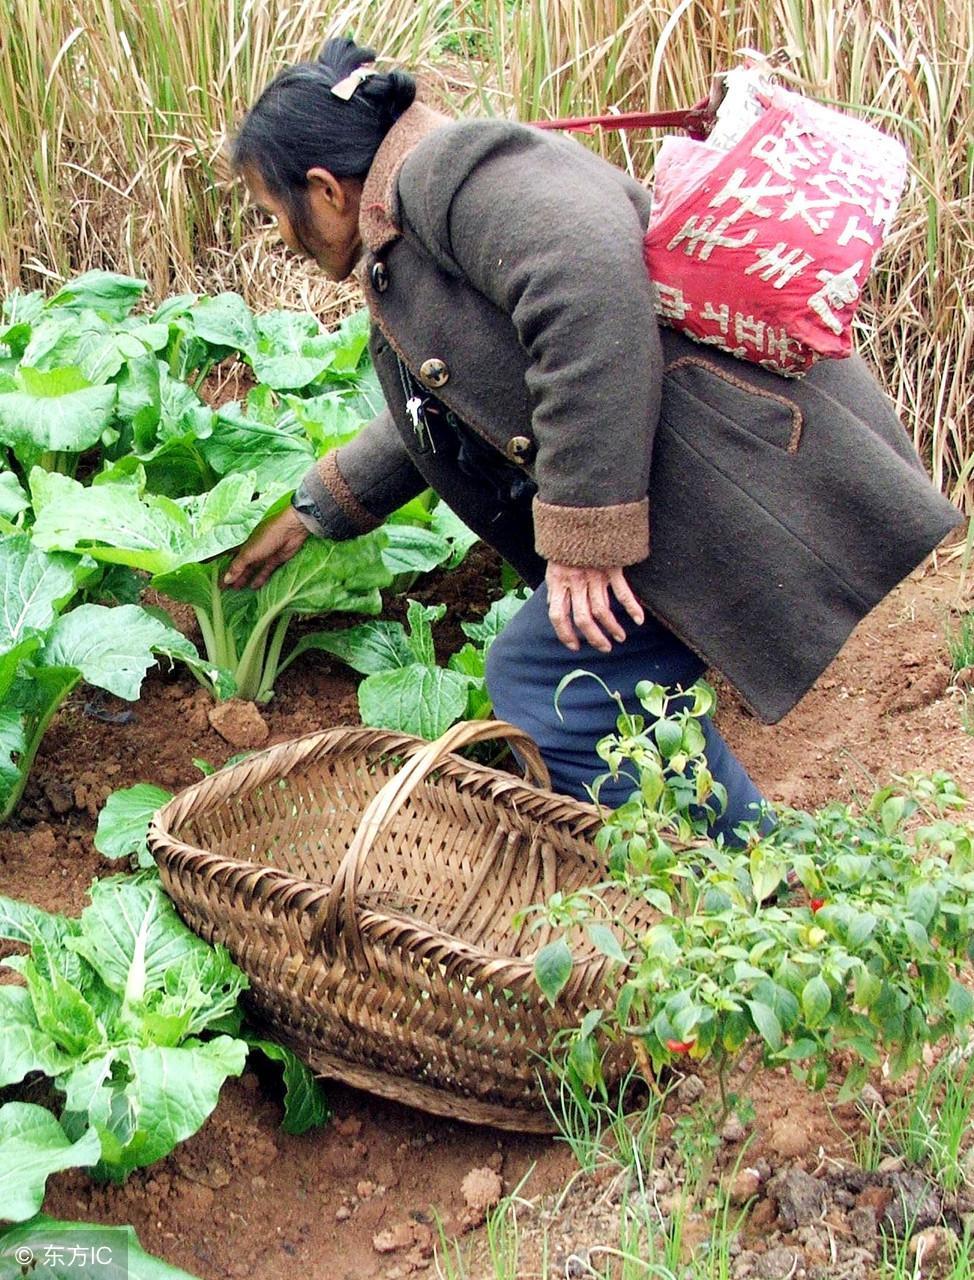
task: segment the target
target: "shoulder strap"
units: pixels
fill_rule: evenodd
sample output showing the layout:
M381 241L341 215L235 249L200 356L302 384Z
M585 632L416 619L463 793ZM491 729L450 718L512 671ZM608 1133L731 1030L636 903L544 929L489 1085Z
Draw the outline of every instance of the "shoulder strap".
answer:
M594 126L612 129L659 127L671 129L685 129L690 136L699 140L708 137L716 119L716 112L724 93L723 77L715 76L709 96L688 109L653 113L637 112L535 121L531 122L536 128L549 130L592 132Z

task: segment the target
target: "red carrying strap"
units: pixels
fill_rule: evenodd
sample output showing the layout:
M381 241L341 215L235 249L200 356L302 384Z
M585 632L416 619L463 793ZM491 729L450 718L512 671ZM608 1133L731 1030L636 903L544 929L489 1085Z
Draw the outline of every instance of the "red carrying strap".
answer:
M716 112L724 93L724 80L719 76L714 78L709 96L689 109L653 113L639 112L535 121L531 122L535 127L546 130L592 132L594 126L615 129L659 127L673 129L684 129L693 138L701 140L708 136L716 119Z

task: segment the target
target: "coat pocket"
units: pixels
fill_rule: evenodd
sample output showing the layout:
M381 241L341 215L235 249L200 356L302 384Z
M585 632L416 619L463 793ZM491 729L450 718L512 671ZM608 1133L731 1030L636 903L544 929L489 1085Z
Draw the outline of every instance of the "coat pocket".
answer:
M804 420L800 408L786 396L750 383L719 367L703 357L685 356L667 365L664 376L662 414L672 429L694 436L707 419L715 418L741 432L790 454L797 453L801 439Z

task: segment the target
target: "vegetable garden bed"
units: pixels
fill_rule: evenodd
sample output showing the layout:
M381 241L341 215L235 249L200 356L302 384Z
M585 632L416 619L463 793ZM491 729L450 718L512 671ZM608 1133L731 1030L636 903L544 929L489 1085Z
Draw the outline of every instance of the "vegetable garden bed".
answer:
M452 1230L469 1214L459 1186L470 1169L497 1164L510 1191L535 1162L527 1194L558 1190L577 1166L565 1146L551 1141L505 1136L439 1121L330 1085L327 1095L337 1117L329 1127L297 1137L281 1133L280 1087L274 1069L261 1067L226 1083L217 1109L200 1133L152 1168L136 1171L123 1187L98 1187L80 1170L51 1177L44 1210L60 1218L134 1224L144 1247L206 1280L253 1274L271 1280L301 1272L363 1279L421 1265L434 1207ZM871 789L865 772L878 779L913 768L948 768L968 793L974 792L974 746L959 727L957 701L948 693L942 622L959 586L956 566L909 581L868 620L808 698L778 727L760 727L722 693L722 728L770 796L808 807ZM132 719L120 724L99 717L129 706L111 698L86 715L91 690L74 692L44 740L17 819L0 833L0 893L74 915L82 909L89 880L119 870L93 849L94 820L107 791L146 780L175 791L198 778L193 756L219 765L235 751L208 723L211 700L187 672L150 672ZM747 1152L748 1167L765 1159L776 1174L798 1163L817 1169L820 1147L831 1160L853 1160L850 1144L829 1116L826 1095L812 1095L787 1078L775 1075L754 1082L756 1140ZM283 673L275 700L261 709L272 742L335 723L358 721L354 677L340 664L320 655ZM466 568L426 582L417 595L449 606L437 636L448 650L462 639L458 623L487 606L485 586L496 580L498 565L479 550ZM549 1224L554 1249L563 1253L615 1228L591 1209L606 1190L604 1185ZM755 1228L744 1247L762 1246L774 1231L773 1202L765 1196L751 1213ZM537 1267L537 1239L522 1211L524 1275ZM372 1240L410 1222L394 1239L412 1242L389 1254L377 1253ZM836 1121L853 1132L864 1123L851 1104L838 1110ZM725 1144L720 1161L735 1159L740 1144ZM885 1091L889 1100L902 1095L906 1082ZM781 1237L796 1246L796 1228Z
M127 904L101 889L81 926L33 913L79 916L92 880L118 873L119 858L137 850L135 809L156 804L241 750L360 720L435 737L456 719L490 714L483 677L486 648L519 603L498 561L443 507L417 500L374 534L343 545L313 540L259 592L224 591L220 578L234 547L282 503L313 458L357 429L377 402L361 316L326 335L313 319L281 312L254 318L236 295L174 299L140 312L141 283L93 272L46 300L37 295L7 300L0 348L0 694L0 897L10 900L1 947L15 969L0 971L8 1011L25 1003L8 985L26 974L50 1077L11 1069L18 1121L43 1122L66 1091L74 1113L43 1141L95 1159L93 1123L111 1135L98 1170L123 1185L99 1185L78 1168L51 1175L43 1208L57 1219L133 1224L144 1247L205 1280L241 1275L400 1276L428 1271L437 1224L458 1232L480 1221L484 1198L463 1175L512 1190L533 1163L530 1193L561 1188L575 1167L564 1145L448 1124L332 1086L326 1093L338 1119L326 1128L308 1127L323 1109L291 1065L283 1129L280 1066L246 1050L246 1031L231 1012L237 979L184 942L176 945L168 987L153 960L160 907L147 888L118 956L100 932ZM719 718L728 738L771 801L811 809L836 799L867 798L895 773L945 770L974 794L970 706L951 685L944 628L972 605L958 555L944 555L939 570L918 573L868 619L810 695L777 727L758 726L723 689ZM781 1069L759 1073L749 1091L756 1112L747 1163L762 1170L739 1245L759 1276L768 1245L803 1252L807 1275L825 1275L774 1177L799 1164L854 1169L866 1115L807 1092ZM720 1180L735 1176L744 1130L708 1149L687 1089L668 1100L660 1154L684 1187L694 1160ZM197 1098L162 1118L150 1136L128 1130L120 1111L150 1065L200 1051ZM39 929L64 944L77 997L60 988L42 953L26 961L23 944ZM576 1211L547 1221L568 1254L606 1223ZM230 375L237 401L209 393L213 369L235 358L250 368ZM937 1211L956 1226L965 1208L955 1189ZM116 811L108 795L140 784L150 784ZM875 1077L890 1103L911 1085ZM194 996L190 976L202 972L217 995ZM693 1038L664 1040L670 1056L692 1051ZM827 1011L829 990L818 980L814 1022ZM529 1250L514 1276L541 1267ZM856 1261L864 1277L876 1252ZM835 1086L850 1063L835 1062Z

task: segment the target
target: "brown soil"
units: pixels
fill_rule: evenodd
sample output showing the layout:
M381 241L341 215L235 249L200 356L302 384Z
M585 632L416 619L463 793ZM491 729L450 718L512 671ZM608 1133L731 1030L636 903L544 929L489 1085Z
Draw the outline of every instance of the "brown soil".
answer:
M565 1186L575 1166L565 1145L546 1139L504 1135L438 1120L329 1083L328 1092L337 1119L322 1131L293 1138L280 1132L281 1107L276 1077L249 1071L226 1086L217 1110L202 1131L159 1165L135 1174L124 1188L96 1187L78 1170L50 1178L44 1211L59 1217L134 1224L144 1247L206 1280L252 1275L267 1280L302 1275L342 1280L427 1274L437 1215L450 1232L472 1219L461 1185L472 1169L498 1171L508 1192L534 1167L524 1192L533 1196ZM869 791L893 772L945 768L974 794L974 740L962 731L960 694L948 690L944 622L961 601L957 561L912 577L861 626L838 659L796 710L777 726L761 726L723 689L720 722L729 740L770 799L805 807ZM182 670L151 674L128 722L114 723L96 717L129 709L113 700L91 706L92 692L84 691L64 709L46 738L16 822L0 834L0 892L58 911L79 912L91 878L120 870L93 850L92 838L98 809L109 791L145 780L176 790L198 779L193 756L221 765L235 750L211 725L209 700ZM796 1164L821 1177L851 1155L848 1136L859 1123L854 1107L830 1113L826 1098L809 1096L784 1074L762 1079L752 1092L757 1115L744 1166L757 1169L760 1185ZM344 669L313 658L286 671L273 702L261 710L271 744L326 725L358 722L353 680ZM484 608L484 582L496 582L496 567L479 548L463 570L414 593L450 603L438 640L448 648L460 641L457 622ZM560 1267L597 1202L611 1207L622 1194L618 1185L598 1185L561 1219ZM759 1228L743 1241L759 1262L738 1265L741 1275L759 1275L771 1225L783 1230L779 1197L764 1195L755 1214ZM853 1204L878 1205L883 1193L863 1187L842 1192ZM820 1231L795 1274L803 1275L814 1250L829 1245ZM720 1161L729 1168L741 1147L732 1137ZM671 1192L682 1176L678 1159L665 1174Z

